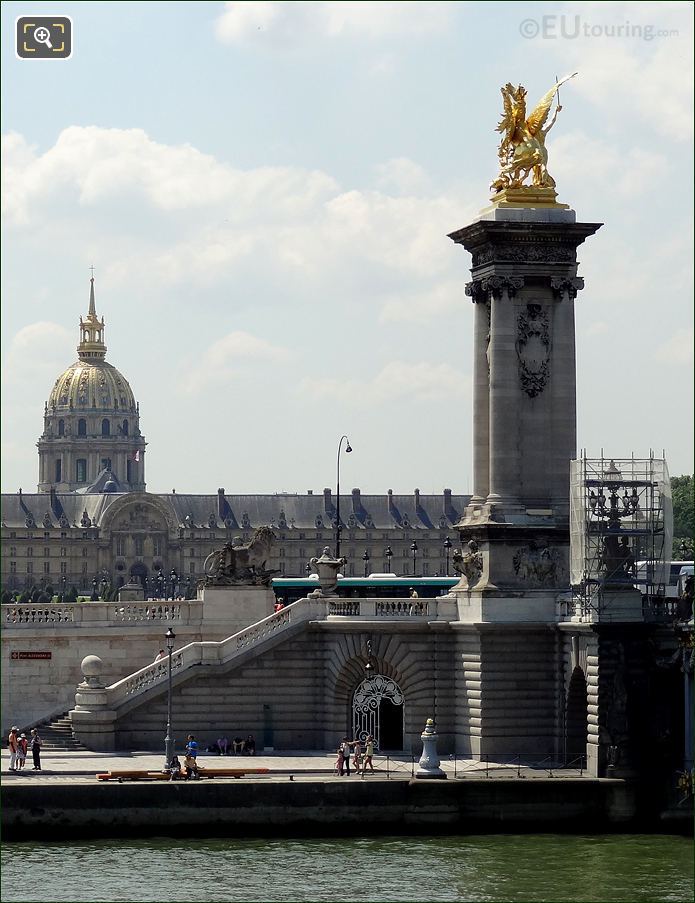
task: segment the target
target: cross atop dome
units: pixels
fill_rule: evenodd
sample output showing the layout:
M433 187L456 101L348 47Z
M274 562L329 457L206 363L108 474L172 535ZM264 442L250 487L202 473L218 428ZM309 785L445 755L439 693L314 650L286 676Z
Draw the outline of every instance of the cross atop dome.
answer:
M104 342L104 319L99 320L96 312L94 284L94 266L91 267L89 311L85 321L80 316L80 342L77 349L79 358L84 361L105 360L107 347Z

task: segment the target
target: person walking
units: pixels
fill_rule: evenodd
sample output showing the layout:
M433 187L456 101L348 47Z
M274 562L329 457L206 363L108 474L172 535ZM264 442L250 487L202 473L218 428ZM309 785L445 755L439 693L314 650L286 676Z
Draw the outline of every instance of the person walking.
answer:
M344 772L344 757L343 752L342 745L339 745L337 752L337 757L334 771L334 775L338 776L342 776Z
M195 739L194 735L190 734L187 737L187 742L185 750L186 756L190 756L193 760L197 759L198 751L198 744Z
M41 770L41 766L40 755L42 742L37 729L32 729L31 732L30 746L33 760L33 770Z
M365 744L365 756L363 766L362 768L363 774L366 773L367 766L369 766L371 772L374 772L373 764L374 744L374 739L372 735L368 735Z
M347 737L344 737L341 742L341 747L343 755L345 769L348 777L350 776L350 762L351 744ZM342 776L342 770L341 773Z
M15 772L17 766L18 742L18 727L12 725L8 738L8 747L10 754L9 770Z
M353 762L355 770L358 775L361 773L362 765L362 746L359 738L352 743L353 749Z

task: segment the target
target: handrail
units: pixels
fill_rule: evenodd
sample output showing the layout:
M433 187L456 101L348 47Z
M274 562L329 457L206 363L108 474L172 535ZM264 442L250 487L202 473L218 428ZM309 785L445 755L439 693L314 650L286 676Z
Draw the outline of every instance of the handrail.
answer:
M302 599L221 641L197 641L188 644L172 654L172 672L176 674L202 664L225 664L272 636L282 633L292 625L311 619L322 619L326 617L325 598L315 599ZM114 708L157 685L164 683L168 675L168 656L142 668L106 688L108 708Z

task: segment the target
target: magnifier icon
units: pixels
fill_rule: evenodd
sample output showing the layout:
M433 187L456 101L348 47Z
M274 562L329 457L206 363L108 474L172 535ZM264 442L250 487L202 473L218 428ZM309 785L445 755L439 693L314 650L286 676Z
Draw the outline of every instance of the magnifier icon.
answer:
M34 39L37 43L41 43L46 45L49 49L53 49L50 39L50 33L49 29L44 26L40 26L35 29L33 35Z

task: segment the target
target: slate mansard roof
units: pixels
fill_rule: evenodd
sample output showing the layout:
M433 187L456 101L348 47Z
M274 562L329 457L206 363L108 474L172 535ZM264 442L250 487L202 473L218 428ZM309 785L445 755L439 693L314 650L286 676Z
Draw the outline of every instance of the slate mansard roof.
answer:
M9 528L64 529L83 526L99 527L109 507L119 500L158 501L168 506L180 528L229 528L243 530L269 525L282 530L331 528L336 517L335 496L327 488L323 493L227 495L221 490L211 495L131 493L32 493L2 494L2 526ZM348 529L451 529L460 518L470 496L454 495L447 489L440 495L423 495L417 490L412 494L362 495L358 488L348 495L341 494L340 503L341 522Z

